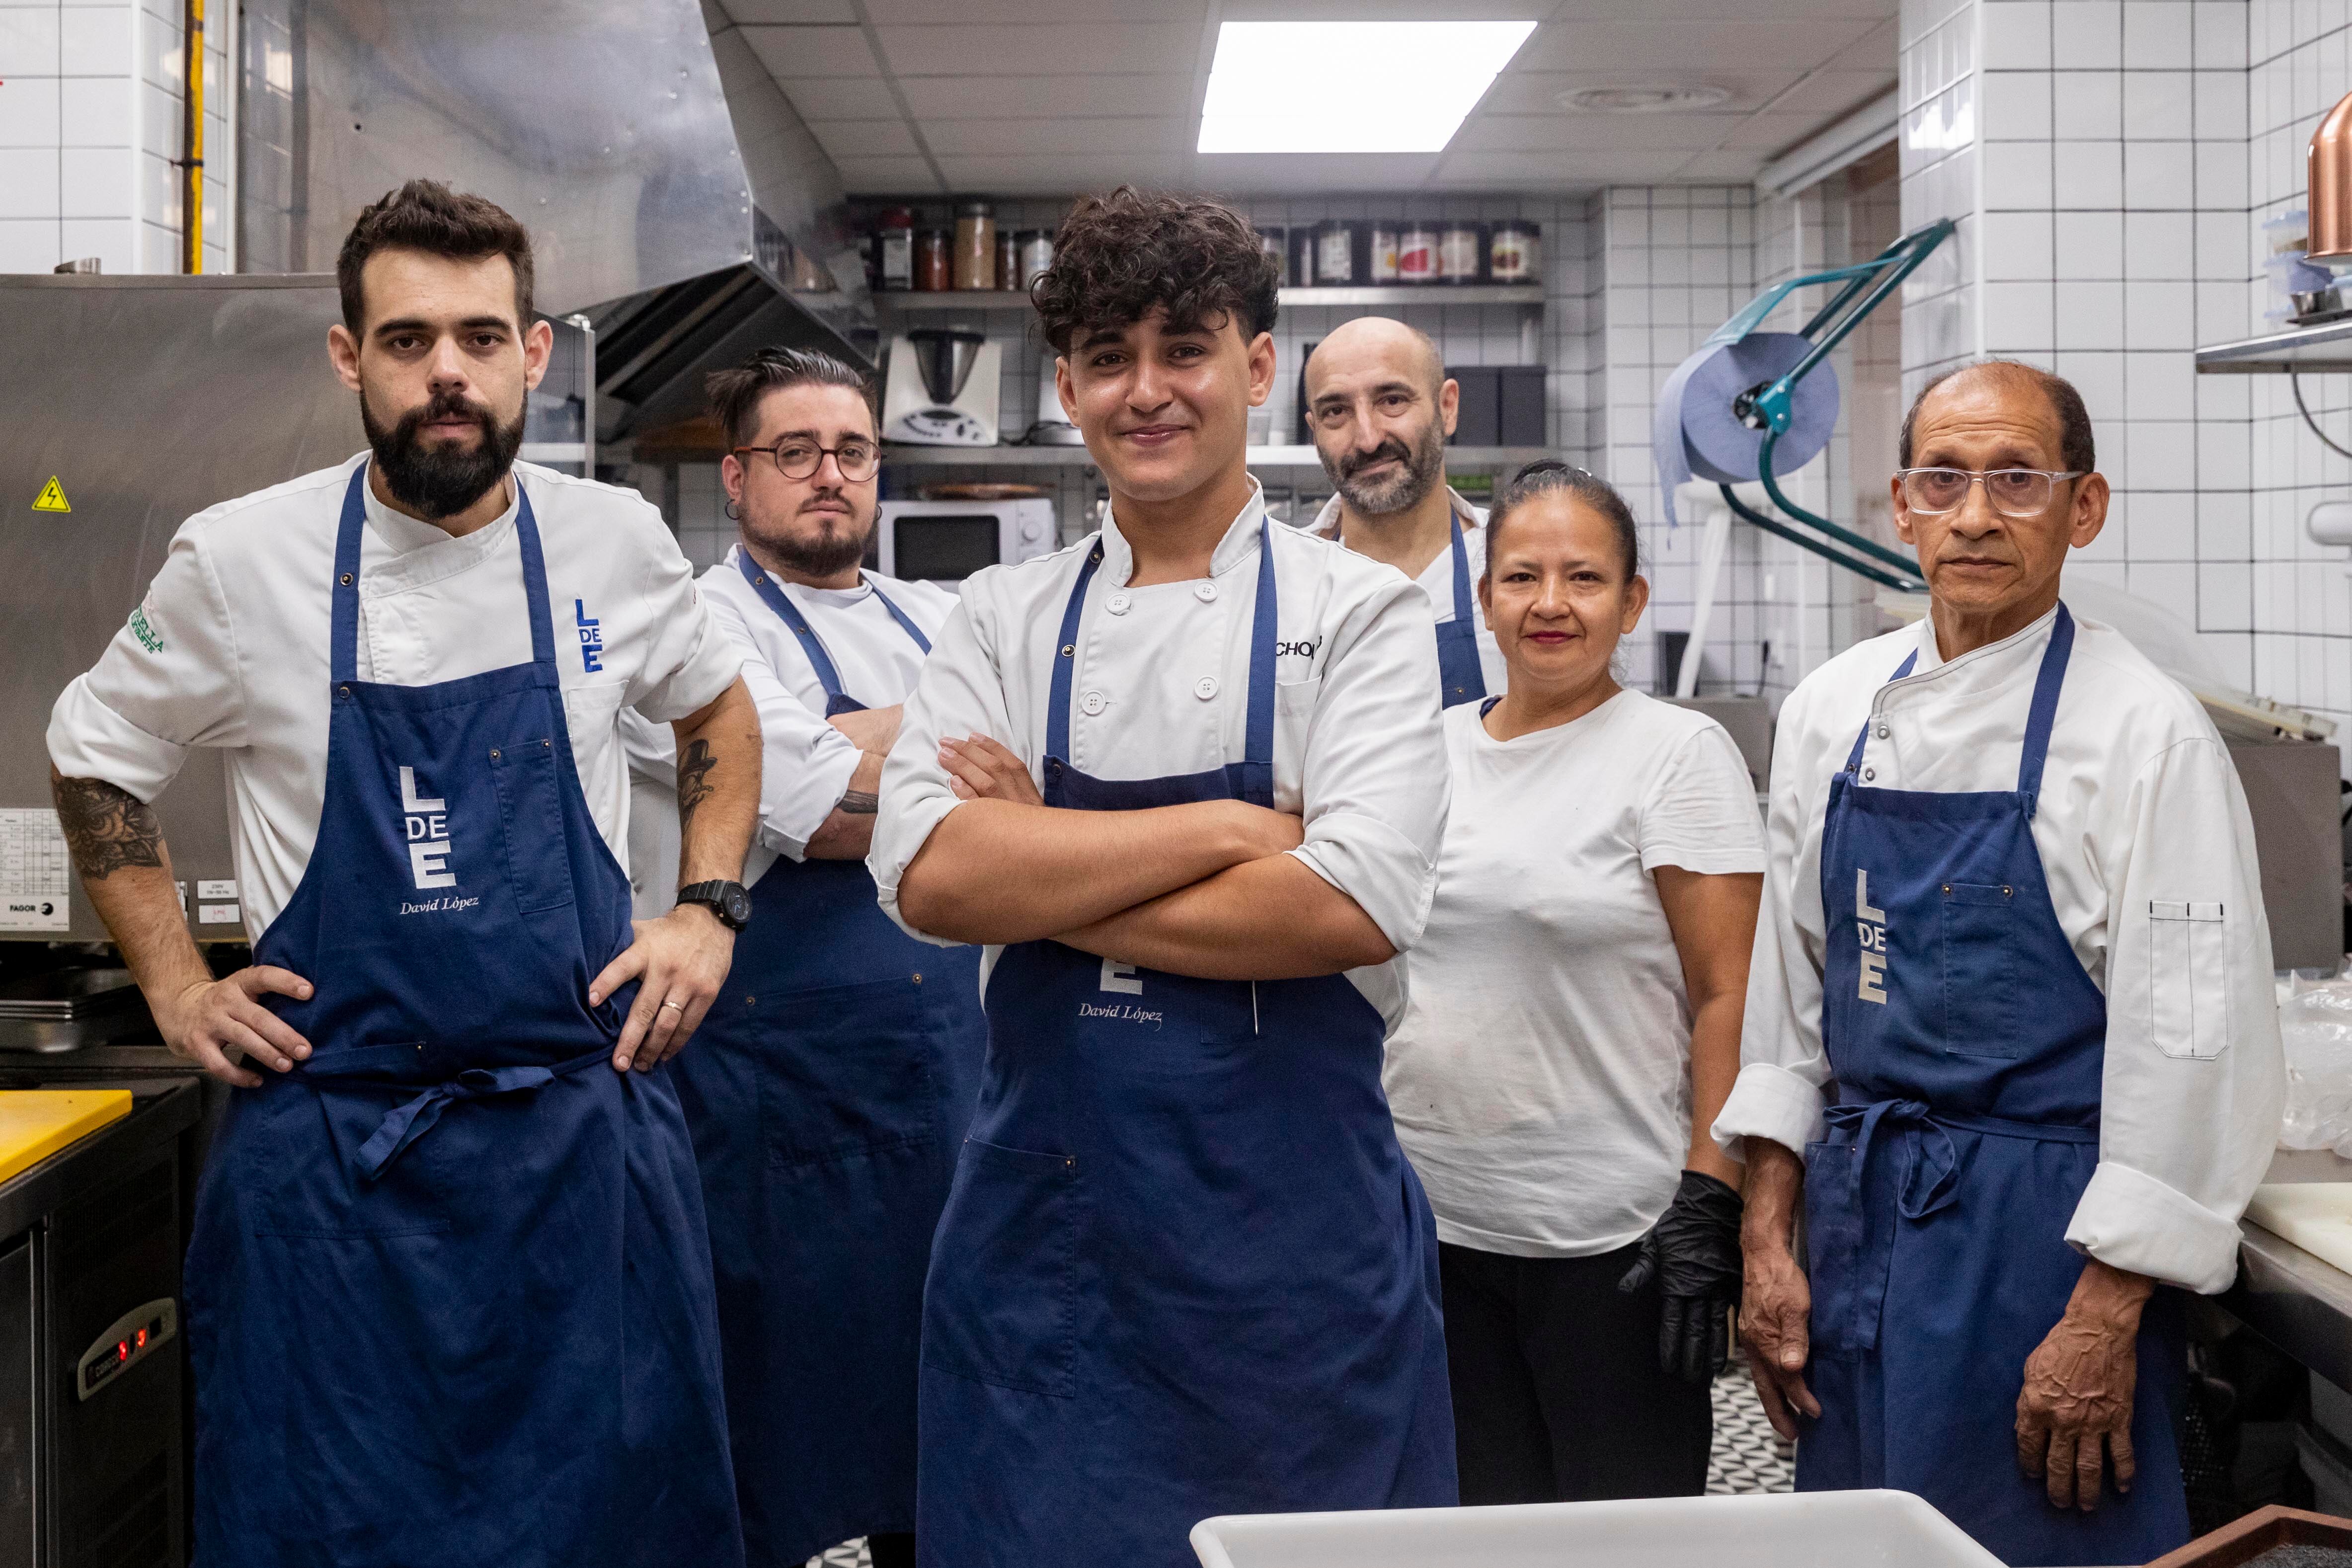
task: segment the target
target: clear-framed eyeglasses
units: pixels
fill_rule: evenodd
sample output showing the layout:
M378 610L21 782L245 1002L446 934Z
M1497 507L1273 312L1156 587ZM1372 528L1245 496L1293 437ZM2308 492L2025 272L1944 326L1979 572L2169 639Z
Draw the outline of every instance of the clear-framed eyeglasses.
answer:
M786 437L769 447L746 447L732 449L738 459L747 459L753 454L771 455L780 473L787 479L803 480L814 476L828 455L834 458L845 482L862 483L874 478L878 470L881 451L874 443L853 439L830 448L804 437Z
M1965 504L1970 486L1981 481L1992 509L2006 517L2020 518L2037 516L2049 508L2057 481L2084 478L2087 471L2067 470L2049 471L2018 468L1978 471L1936 467L1896 470L1906 505L1914 511L1929 514L1949 512Z

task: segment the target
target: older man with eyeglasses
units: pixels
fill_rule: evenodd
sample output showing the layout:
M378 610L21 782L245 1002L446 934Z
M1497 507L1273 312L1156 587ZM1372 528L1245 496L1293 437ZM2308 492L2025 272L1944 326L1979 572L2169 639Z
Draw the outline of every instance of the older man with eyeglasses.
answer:
M1713 1131L1748 1165L1742 1335L1767 1415L1797 1447L1799 1489L1887 1487L1919 1493L2009 1563L2142 1563L2189 1535L2175 1426L2183 1393L2182 1292L2218 1293L2235 1277L2239 1215L2267 1166L2278 1127L2284 1076L2251 820L2228 752L2197 701L2110 627L2073 616L2060 599L2063 560L2100 533L2110 503L2081 397L2060 377L1998 361L1949 371L1925 387L1904 423L1893 514L1930 588L1927 618L1838 656L1801 684L1781 708L1771 788L1767 878L1745 1016L1742 1073ZM1801 1202L1810 1268L1790 1251Z

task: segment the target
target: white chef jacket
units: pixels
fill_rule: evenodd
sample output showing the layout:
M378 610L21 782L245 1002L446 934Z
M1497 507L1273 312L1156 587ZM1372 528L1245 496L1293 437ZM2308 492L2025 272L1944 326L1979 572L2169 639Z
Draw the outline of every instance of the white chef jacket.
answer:
M2235 1275L2239 1216L2269 1163L2280 1122L2284 1081L2269 942L2250 816L2229 752L2198 702L2110 626L2079 617L2032 827L2058 922L2107 1005L2098 1165L2071 1219L2065 1239L2107 1264L2208 1294L2226 1289ZM2014 790L2034 682L2056 612L2006 639L1944 662L1928 620L1857 646L1822 666L1787 698L1780 715L1767 826L1768 869L1745 1012L1742 1073L1712 1131L1736 1158L1741 1137L1765 1136L1798 1152L1820 1136L1829 1067L1820 1035L1824 945L1819 860L1828 787L1868 720L1862 777L1867 787L1945 793ZM1916 648L1916 673L1890 685L1886 678Z
M224 752L229 786L232 851L248 935L257 940L291 898L305 871L321 816L328 746L334 551L344 494L365 455L212 508L183 524L132 621L57 700L47 740L60 774L102 779L151 802L200 746ZM691 569L656 510L633 492L520 463L512 471L530 496L541 542L567 725L585 800L604 841L625 865L628 784L615 719L625 706L659 721L688 716L722 694L737 676L742 655L696 592ZM410 687L445 682L531 659L515 510L463 538L384 507L367 487L356 654L360 679Z
M740 879L753 886L779 858L804 860L807 844L845 794L862 753L825 716L827 696L798 637L741 575L740 542L698 579L705 599L744 652L743 676L760 713L763 748L760 822ZM867 570L856 588L832 591L775 580L802 613L832 659L845 694L873 709L898 705L912 691L927 655L892 616L877 591L916 624L935 647L959 600L931 582L901 580ZM675 813L675 738L666 727L636 723L624 729L635 779L667 789L669 808ZM672 847L667 874L674 881L677 850Z
M1291 854L1358 903L1398 951L1389 963L1348 974L1393 1029L1406 1003L1406 952L1419 937L1430 907L1449 795L1427 595L1400 574L1296 529L1271 528L1278 604L1274 793L1276 808L1304 816L1305 842ZM1213 552L1210 578L1132 588L1133 552L1108 514L1099 536L1105 557L1088 587L1076 636L1068 763L1099 779L1140 780L1202 772L1244 757L1263 494L1255 490ZM936 757L941 737L993 736L1041 774L1052 674L1066 605L1096 536L1049 556L981 571L963 584L962 615L950 619L907 707L899 737L886 763L869 863L884 910L914 936L897 909L899 880L938 823L959 804ZM985 950L983 982L1001 949Z
M1454 511L1461 519L1466 568L1471 584L1472 600L1466 606L1454 604L1450 542L1416 579L1430 599L1434 621L1442 625L1467 613L1476 618L1475 640L1486 695L1498 696L1507 689L1508 668L1484 612L1475 600L1475 584L1486 570L1486 510L1475 508L1449 488L1448 493ZM1328 499L1309 526L1310 531L1328 539L1339 541L1340 500L1337 495Z

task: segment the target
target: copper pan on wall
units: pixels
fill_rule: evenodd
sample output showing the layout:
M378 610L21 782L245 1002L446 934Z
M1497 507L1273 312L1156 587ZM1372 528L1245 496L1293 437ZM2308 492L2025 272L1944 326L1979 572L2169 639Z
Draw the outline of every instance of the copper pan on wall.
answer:
M2352 258L2352 94L2346 95L2326 116L2311 140L2308 166L2308 200L2309 227L2307 253L2310 259Z

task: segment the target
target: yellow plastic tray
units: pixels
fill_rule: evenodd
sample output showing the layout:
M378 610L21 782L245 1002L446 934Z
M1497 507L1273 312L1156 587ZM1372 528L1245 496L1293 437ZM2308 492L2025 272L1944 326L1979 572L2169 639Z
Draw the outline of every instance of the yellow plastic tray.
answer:
M0 1181L10 1179L43 1159L110 1123L128 1116L132 1107L132 1094L127 1089L79 1089L0 1091Z

